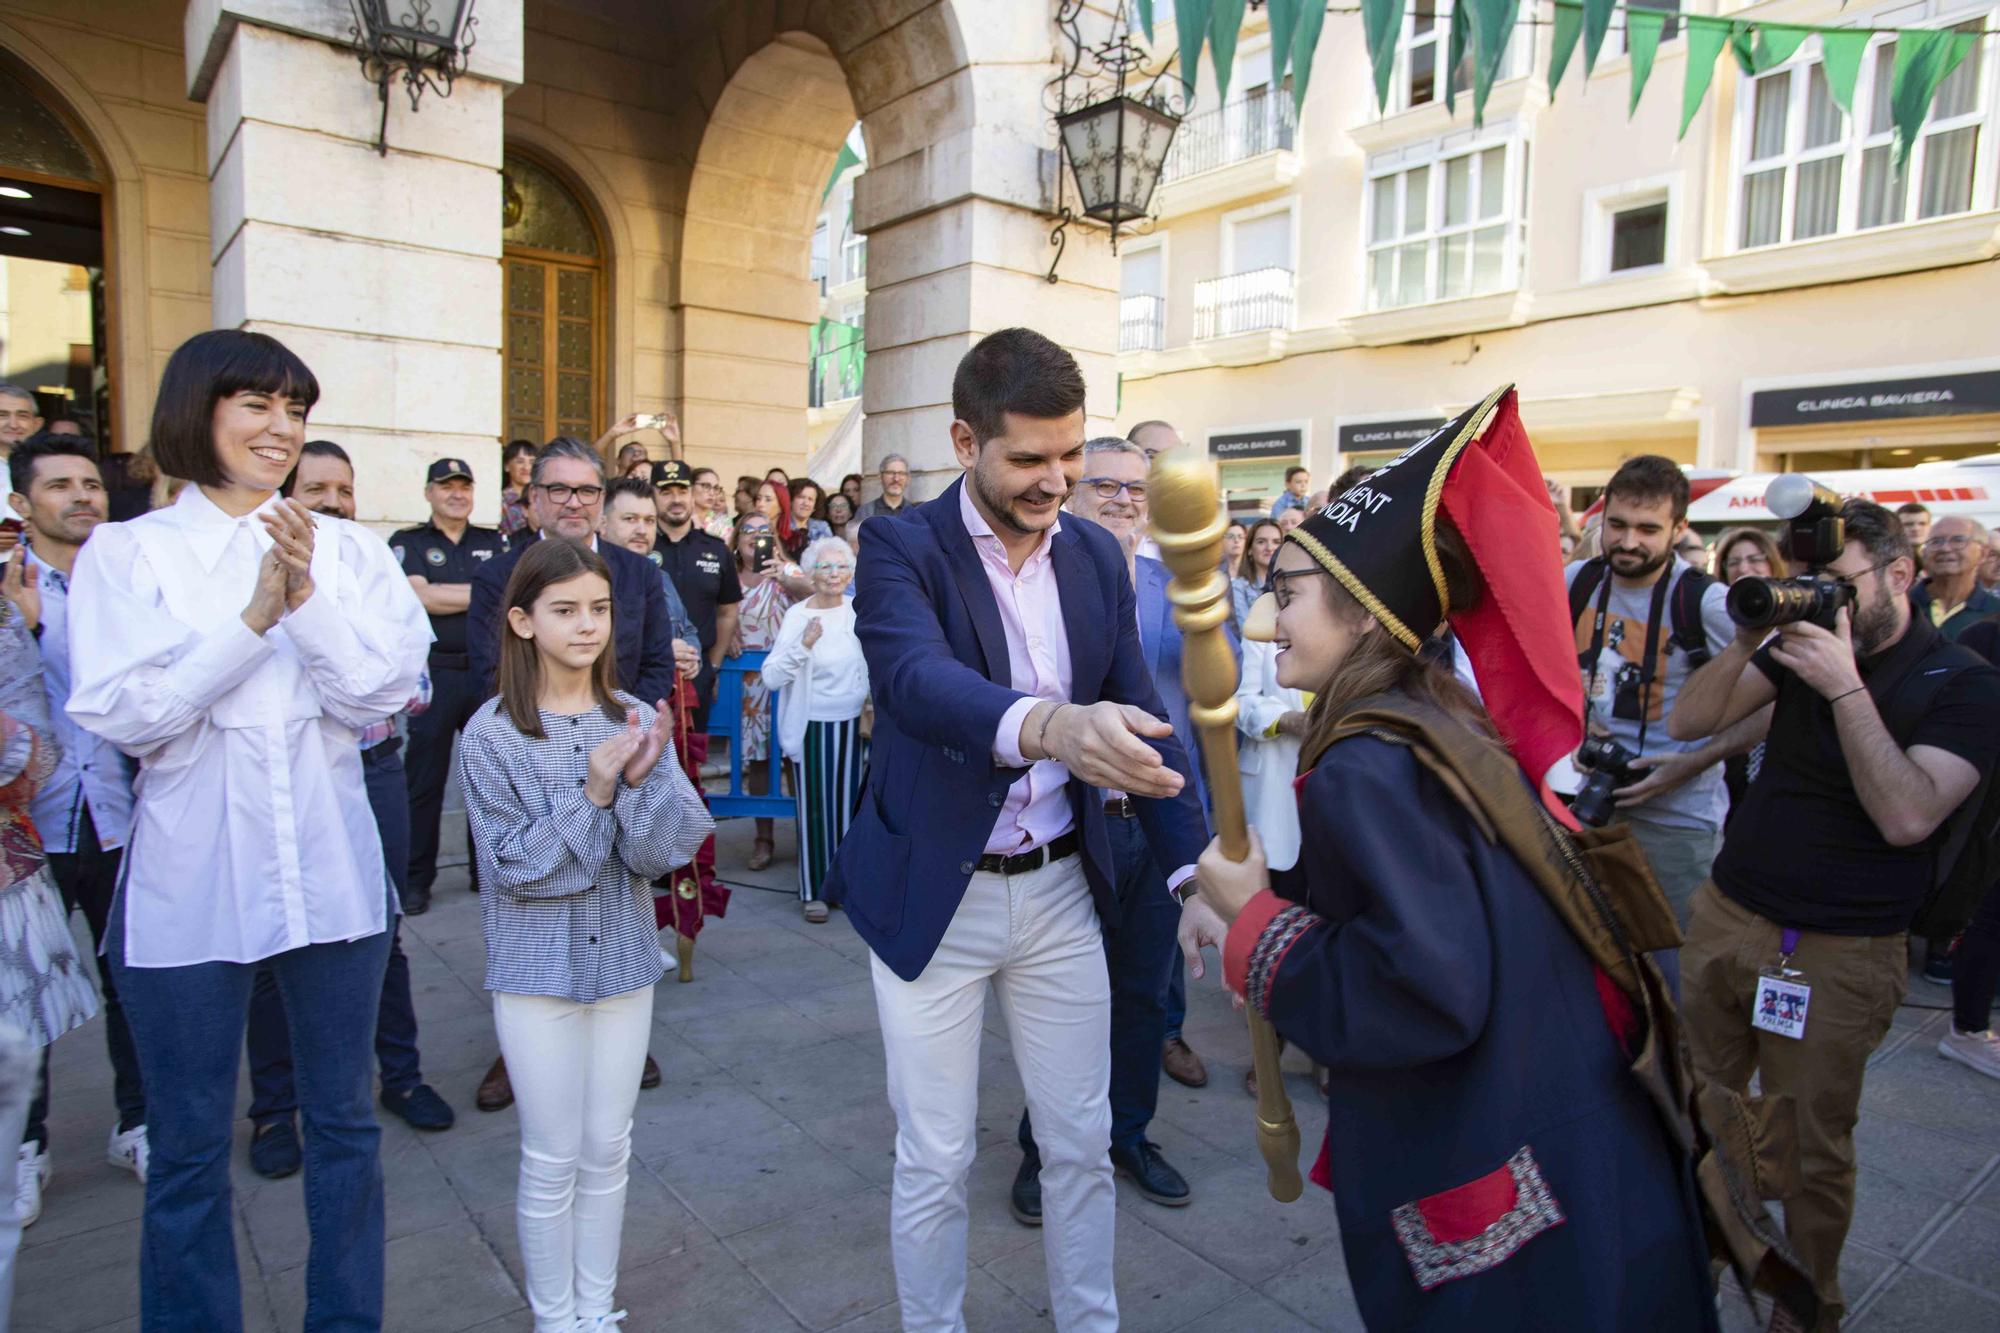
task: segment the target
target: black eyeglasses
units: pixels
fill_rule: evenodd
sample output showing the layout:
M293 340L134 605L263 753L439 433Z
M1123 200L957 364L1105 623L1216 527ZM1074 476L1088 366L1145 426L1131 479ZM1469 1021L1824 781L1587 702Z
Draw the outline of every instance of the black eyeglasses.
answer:
M586 506L598 502L604 494L604 488L600 486L587 486L575 487L559 484L540 484L540 488L550 500L559 506L566 505L574 498L578 503Z
M1278 608L1282 610L1288 607L1293 595L1288 583L1292 578L1314 576L1328 576L1330 571L1320 568L1309 568L1285 571L1273 571L1270 576L1270 587Z
M1894 563L1894 559L1881 562L1850 574L1835 574L1828 570L1829 576L1851 588L1857 588L1855 581L1867 575L1879 572Z
M1091 487L1099 498L1107 500L1115 499L1122 490L1137 502L1145 501L1148 489L1146 481L1125 482L1105 477L1086 477L1079 480L1078 485Z

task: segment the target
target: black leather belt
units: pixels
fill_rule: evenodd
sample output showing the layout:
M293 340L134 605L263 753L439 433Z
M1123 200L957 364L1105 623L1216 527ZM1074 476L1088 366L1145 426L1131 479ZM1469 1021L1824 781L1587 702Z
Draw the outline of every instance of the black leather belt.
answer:
M1136 817L1136 806L1129 796L1105 799L1104 812L1108 817L1127 819Z
M464 652L452 652L433 650L429 654L428 661L430 666L450 670L470 670L469 654Z
M975 863L979 872L1013 875L1031 872L1075 853L1080 845L1080 836L1074 829L1042 846L1014 855L985 854Z

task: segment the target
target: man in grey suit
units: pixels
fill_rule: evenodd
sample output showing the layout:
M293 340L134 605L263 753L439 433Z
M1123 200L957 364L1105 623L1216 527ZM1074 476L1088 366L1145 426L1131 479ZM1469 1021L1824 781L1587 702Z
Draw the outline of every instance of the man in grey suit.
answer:
M1112 991L1110 1101L1112 1116L1111 1158L1117 1174L1130 1180L1145 1198L1167 1207L1186 1206L1191 1196L1186 1180L1145 1136L1157 1105L1162 1049L1167 1036L1169 980L1179 956L1175 939L1179 913L1167 889L1166 872L1153 855L1130 799L1122 792L1103 792L1121 919L1105 923L1107 964ZM1135 555L1147 522L1147 455L1134 443L1112 436L1086 442L1084 470L1067 506L1072 513L1106 527L1121 543L1135 590L1137 627L1147 665L1168 718L1191 758L1196 754L1181 673L1181 637L1165 597L1170 574L1160 562ZM1009 1200L1016 1219L1028 1225L1040 1225L1039 1157L1025 1111L1018 1132L1024 1157ZM1200 795L1202 775L1197 762L1193 776Z

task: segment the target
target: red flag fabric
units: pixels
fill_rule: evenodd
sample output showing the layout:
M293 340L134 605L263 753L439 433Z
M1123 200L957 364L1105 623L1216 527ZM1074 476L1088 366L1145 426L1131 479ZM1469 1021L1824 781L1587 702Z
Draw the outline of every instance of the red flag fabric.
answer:
M1476 607L1450 615L1451 625L1475 672L1488 714L1516 759L1537 783L1545 803L1571 828L1577 827L1562 801L1547 788L1546 776L1554 762L1575 751L1582 738L1582 696L1561 562L1557 520L1534 451L1519 418L1516 392L1506 393L1476 446L1463 450L1441 492L1441 505L1467 544L1487 588Z

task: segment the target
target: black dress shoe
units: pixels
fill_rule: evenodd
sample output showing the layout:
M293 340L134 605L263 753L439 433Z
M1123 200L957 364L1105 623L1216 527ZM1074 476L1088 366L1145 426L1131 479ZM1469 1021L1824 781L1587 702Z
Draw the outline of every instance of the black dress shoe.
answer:
M1010 1190L1010 1210L1017 1221L1026 1226L1037 1227L1042 1225L1042 1204L1039 1177L1040 1163L1037 1156L1025 1156Z
M403 913L407 916L416 916L425 914L429 909L431 902L431 895L429 889L413 889L402 898Z
M641 1089L650 1089L657 1088L662 1081L662 1073L653 1056L649 1053L646 1057L642 1070L642 1077L640 1083Z
M418 1084L414 1088L400 1092L384 1088L381 1093L381 1105L416 1129L433 1132L448 1130L455 1122L455 1112L445 1100L426 1084Z
M256 1127L250 1147L250 1159L253 1170L266 1179L282 1179L298 1172L302 1164L301 1145L292 1119L288 1117Z
M1157 1145L1143 1140L1131 1148L1112 1147L1110 1155L1116 1174L1130 1178L1143 1196L1149 1200L1167 1207L1184 1207L1191 1201L1190 1189L1182 1175L1164 1160Z

